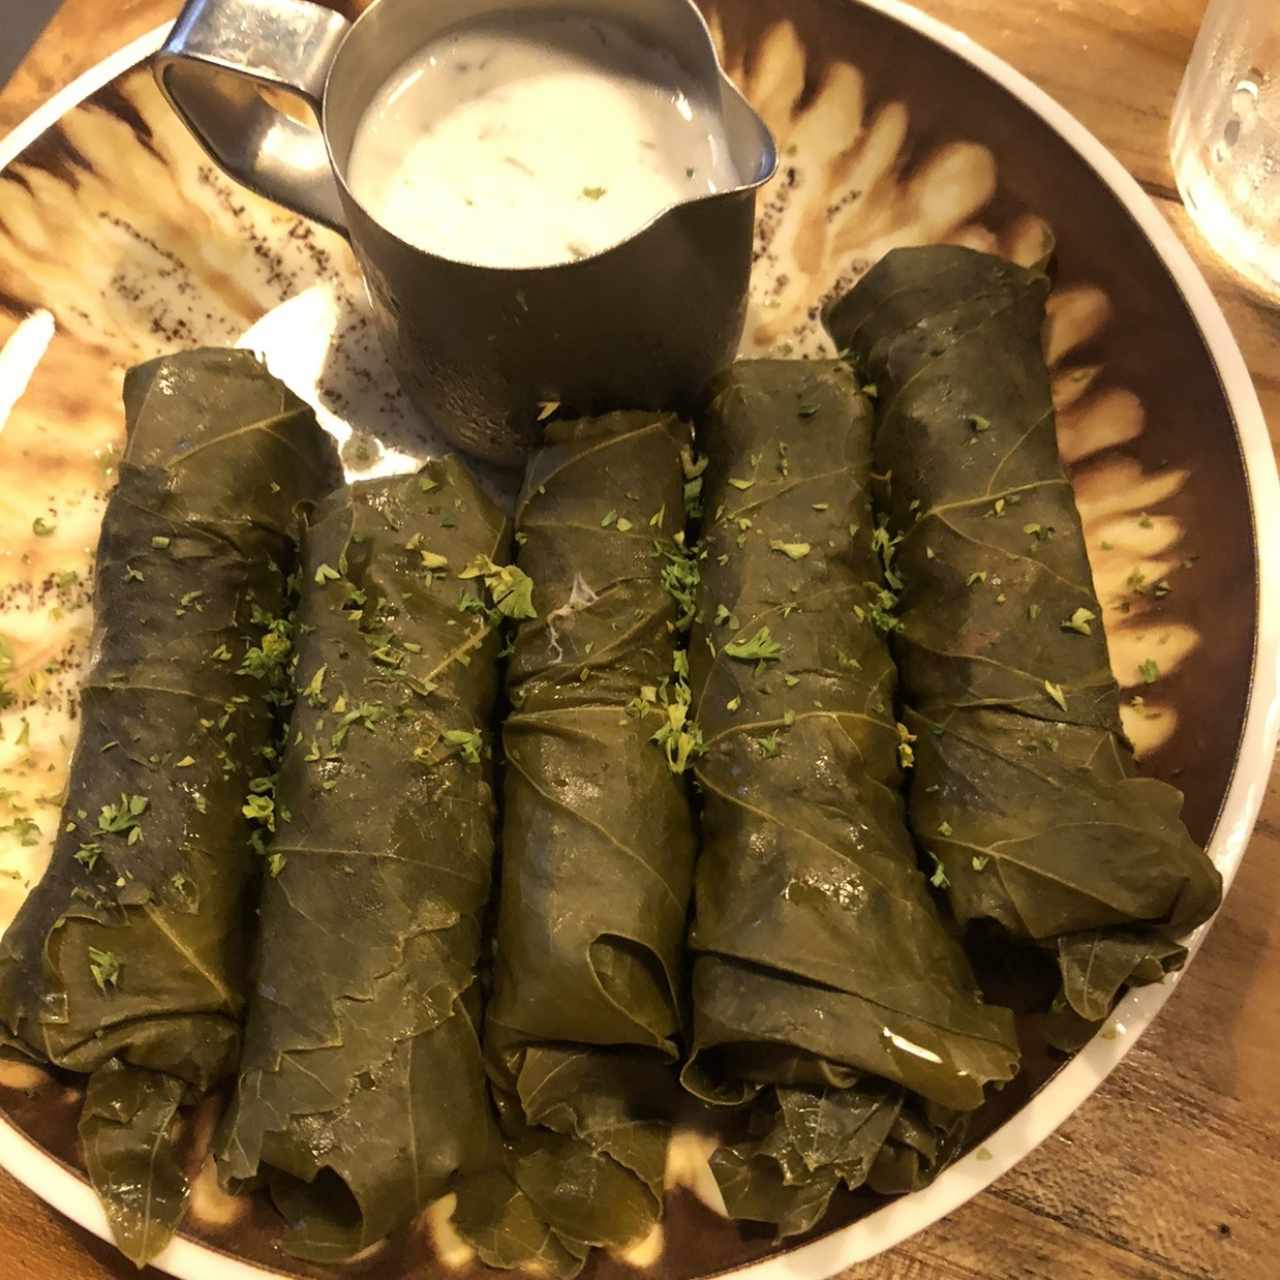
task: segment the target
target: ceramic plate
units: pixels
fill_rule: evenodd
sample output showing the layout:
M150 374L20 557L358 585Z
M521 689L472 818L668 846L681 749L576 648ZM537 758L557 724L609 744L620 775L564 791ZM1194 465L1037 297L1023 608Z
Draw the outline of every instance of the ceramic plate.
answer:
M1262 413L1224 319L1185 251L1121 165L1046 95L962 36L891 0L710 0L708 15L728 68L776 132L784 162L761 202L746 352L819 352L818 308L894 245L959 241L1030 263L1056 242L1056 275L1045 339L1058 404L1060 441L1082 512L1117 678L1132 697L1125 718L1146 770L1185 790L1187 823L1229 880L1237 869L1264 789L1276 739L1276 669L1280 627L1280 490ZM174 348L245 341L323 412L353 474L395 467L433 447L429 431L413 417L376 350L346 243L240 190L214 170L161 100L144 62L164 35L157 31L90 72L0 145L0 670L17 697L0 724L0 925L7 923L46 863L76 727L76 690L92 616L87 586L103 501L123 434L120 386L125 367ZM667 1222L642 1255L592 1261L592 1278L636 1268L674 1280L751 1267L754 1275L822 1276L891 1246L975 1194L1050 1134L1113 1068L1169 995L1171 983L1129 996L1096 1039L1065 1067L1043 1058L980 1119L970 1152L926 1191L885 1205L848 1196L814 1234L779 1252L766 1233L726 1223L699 1160L673 1161ZM75 1138L77 1090L33 1067L0 1063L0 1162L63 1212L104 1236L106 1222L82 1177ZM196 1138L192 1215L159 1264L186 1280L246 1280L266 1274L319 1274L278 1251L274 1216L264 1203L221 1195ZM350 1269L379 1280L450 1274L469 1265L435 1211ZM1148 683L1138 669L1151 660L1160 674Z

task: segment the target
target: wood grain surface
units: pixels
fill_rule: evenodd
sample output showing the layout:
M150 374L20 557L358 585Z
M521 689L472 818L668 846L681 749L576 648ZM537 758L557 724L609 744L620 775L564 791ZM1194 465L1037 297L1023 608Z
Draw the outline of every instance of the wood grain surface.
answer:
M984 1194L896 1250L846 1273L857 1280L1270 1280L1280 1274L1275 1222L1280 1215L1280 1091L1275 1082L1280 1043L1280 884L1275 872L1280 849L1280 777L1273 773L1256 832L1239 878L1196 963L1151 1031L1083 1109L1040 1149ZM1280 308L1259 302L1224 268L1194 231L1175 195L1165 139L1174 97L1206 0L916 0L922 9L952 24L1012 63L1064 104L1130 168L1191 250L1225 309L1261 395L1274 444L1280 443ZM177 0L69 0L8 86L0 91L0 135L86 67L176 12ZM66 1221L0 1171L0 1274L43 1280L117 1280L139 1274L108 1247Z

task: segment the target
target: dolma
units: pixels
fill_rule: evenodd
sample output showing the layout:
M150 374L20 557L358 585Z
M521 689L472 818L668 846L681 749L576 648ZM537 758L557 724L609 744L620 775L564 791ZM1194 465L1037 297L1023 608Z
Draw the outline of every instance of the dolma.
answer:
M459 1175L480 1175L501 1162L500 1141L489 1101L478 1037L481 994L477 977L496 836L492 736L501 612L488 604L487 582L509 558L511 525L457 459L431 460L419 474L358 483L323 503L307 535L296 676L299 691L276 792L275 828L260 905L256 973L237 1088L217 1143L221 1175L232 1186L263 1181L289 1225L284 1247L296 1256L324 1263L348 1258L410 1220Z
M954 246L893 251L828 312L827 327L879 393L874 449L883 548L898 595L893 643L916 761L908 803L912 828L933 859L959 921L988 920L1055 953L1063 984L1056 1009L1087 1030L1106 1016L1125 984L1157 980L1184 957L1174 937L1208 919L1221 899L1221 878L1180 821L1181 794L1162 781L1138 776L1117 714L1119 702L1079 517L1058 452L1050 384L1040 344L1048 279L994 257Z
M163 1248L184 1212L187 1190L170 1131L178 1108L235 1071L245 992L245 897L253 876L250 821L244 813L273 770L278 705L287 700L290 636L288 577L294 570L303 512L339 480L336 453L310 412L247 352L205 349L153 361L129 371L123 385L128 434L117 486L107 501L97 559L93 665L80 697L82 727L52 862L0 942L0 1015L8 1047L89 1078L80 1128L88 1170L122 1251L140 1265Z
M513 1178L568 1250L582 1256L590 1245L625 1246L646 1234L660 1213L669 1120L678 1092L674 1072L681 1015L681 959L695 842L687 788L679 772L694 744L683 728L689 695L678 631L687 606L682 453L688 446L688 430L672 416L618 412L599 418L552 424L528 466L516 512L517 564L534 582L535 616L520 623L507 676L511 710L502 730L505 767L502 873L495 941L495 990L486 1021L486 1054L513 1155Z
M1019 1062L1012 1015L983 1003L961 946L936 910L906 827L899 788L911 753L894 713L895 673L883 632L883 592L869 507L871 408L842 364L783 360L739 362L719 386L698 437L706 463L697 617L689 643L694 710L705 744L695 768L702 795L702 848L697 865L693 929L693 1053L683 1075L688 1088L712 1104L755 1103L745 1137L718 1150L712 1164L732 1215L775 1222L783 1235L807 1230L820 1218L838 1184L907 1190L947 1159L958 1115L981 1105L986 1084L1010 1080Z

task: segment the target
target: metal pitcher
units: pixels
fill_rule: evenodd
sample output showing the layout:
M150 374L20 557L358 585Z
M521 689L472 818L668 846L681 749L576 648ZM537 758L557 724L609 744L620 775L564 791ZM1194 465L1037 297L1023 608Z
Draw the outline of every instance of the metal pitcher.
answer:
M679 408L694 401L710 377L732 359L743 327L752 251L755 192L776 170L776 147L768 129L722 72L705 22L690 0L570 0L569 5L517 0L378 0L354 23L308 0L189 0L155 62L157 80L168 99L216 163L249 188L347 236L357 254L389 358L412 401L458 448L501 465L518 465L537 436L539 405L554 401L583 413L615 408ZM675 55L720 111L741 186L674 205L618 244L579 260L532 268L503 268L458 262L411 245L380 225L353 196L347 174L354 137L366 105L402 62L434 36L497 9L517 13L542 8L616 21ZM314 113L318 128L302 123L267 103L263 87L297 94Z

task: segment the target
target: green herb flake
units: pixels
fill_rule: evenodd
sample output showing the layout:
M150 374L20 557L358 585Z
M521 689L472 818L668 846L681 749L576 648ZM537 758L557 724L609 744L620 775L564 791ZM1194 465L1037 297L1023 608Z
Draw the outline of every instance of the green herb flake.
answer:
M1043 687L1046 694L1062 711L1067 712L1067 704L1065 695L1063 689L1058 685L1046 679L1043 683Z
M811 404L803 404L798 408L797 413L800 418L807 419L816 415L819 411L819 406Z
M975 872L979 872L983 871L990 861L990 857L982 855L974 855L971 860L972 867Z
M777 539L772 539L769 545L771 550L784 554L793 561L797 561L807 556L811 550L811 545L807 542L787 542Z
M617 521L618 517L617 511L611 509L600 519L600 528L609 528Z
M274 879L278 878L287 863L287 859L284 854L277 852L272 852L267 856L266 863L268 874Z
M321 563L317 568L314 575L314 580L317 585L325 585L326 583L340 579L342 575L335 569L326 563Z
M945 838L950 838L953 833L953 829L948 821L944 820L938 824L937 833Z
M736 695L726 702L726 709L731 712L736 712L742 707L742 699L740 695Z
M73 856L75 860L88 870L92 871L103 851L102 843L95 841L89 841L81 844Z
M603 186L584 186L582 189L582 196L592 201L597 201L604 197L607 193L607 188Z
M917 735L911 734L904 724L897 722L896 729L899 741L898 746L899 764L904 769L913 768L915 763L914 752L911 744L917 741Z
M986 582L988 576L986 571L976 571L969 574L966 580L966 586L971 588L978 584Z
M39 516L34 519L32 526L33 533L39 537L50 537L55 531L57 526L55 522L43 516Z
M762 626L752 637L728 642L724 647L724 651L728 656L741 661L767 661L778 660L782 653L782 646L772 639L768 626Z
M514 619L537 617L532 598L534 587L533 580L515 565L498 566L487 556L481 555L474 558L457 576L465 580L482 578L490 593L497 614Z
M154 549L161 550L169 548L171 544L171 538L163 535L154 535L150 540L151 545Z
M988 431L991 427L991 423L985 416L974 414L966 415L965 421L974 432L982 433Z
M1152 659L1148 658L1139 664L1138 672L1144 683L1150 684L1156 682L1160 676L1160 672L1157 663Z
M751 489L755 483L754 479L745 479L734 477L730 477L728 483L733 487L741 491L745 491Z
M1062 621L1060 625L1062 630L1075 632L1089 637L1092 633L1092 624L1096 619L1096 614L1084 607L1075 609L1070 617Z
M468 764L481 764L484 741L482 733L477 730L445 730L443 740Z
M302 691L310 706L317 708L325 705L323 689L328 670L327 663L318 668Z
M619 516L616 522L615 527L618 532L625 533L630 531L633 527L632 522L625 517Z
M117 990L122 966L114 953L91 946L88 948L89 970L100 991L106 994L109 988Z
M97 824L97 831L103 834L128 834L131 843L135 843L140 836L139 819L147 810L149 802L146 796L136 794L122 793L118 803L102 805ZM136 830L139 836L135 837L131 834Z

